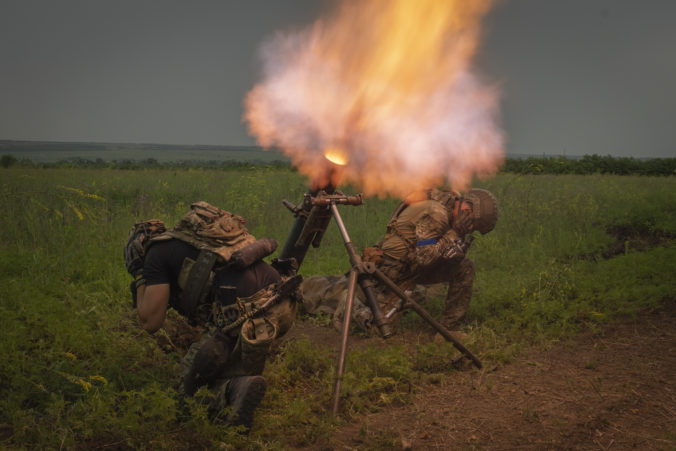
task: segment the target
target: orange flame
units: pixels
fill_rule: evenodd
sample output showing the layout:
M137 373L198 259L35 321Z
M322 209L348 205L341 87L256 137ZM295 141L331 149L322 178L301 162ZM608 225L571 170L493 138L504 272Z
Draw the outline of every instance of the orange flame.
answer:
M331 162L339 166L345 166L348 161L347 157L344 152L340 149L334 148L329 148L324 151L324 157Z
M466 187L474 175L487 176L495 173L504 159L502 132L498 124L498 92L482 82L470 66L480 38L480 21L491 5L491 0L364 0L343 2L333 15L300 32L278 35L263 47L264 77L245 98L245 117L250 131L264 147L279 146L305 176L320 184L327 171L324 149L340 149L348 164L342 169L342 179L359 185L367 195L394 195L402 198L408 193L444 183L460 188Z

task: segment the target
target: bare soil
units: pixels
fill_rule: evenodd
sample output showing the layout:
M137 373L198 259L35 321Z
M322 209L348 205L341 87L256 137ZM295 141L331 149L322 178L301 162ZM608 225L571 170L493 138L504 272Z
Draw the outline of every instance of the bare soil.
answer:
M570 341L549 348L531 347L509 364L491 365L488 361L480 371L469 366L442 379L439 384L424 386L412 395L409 403L360 417L338 429L328 441L316 443L308 449L426 449L539 450L543 449L622 450L676 450L676 298L668 298L660 309L644 313L634 319L621 319L598 332L587 332ZM300 323L289 338L305 335L320 344L338 343L340 335L330 329ZM374 339L350 336L350 347L363 346Z
M408 403L359 417L337 429L331 437L320 441L305 449L318 450L429 449L473 450L676 450L676 297L664 299L661 308L642 313L637 318L621 318L597 332L586 332L571 340L548 347L532 346L508 364L497 364L485 361L482 370L475 369L466 359L460 369L432 384L418 388ZM338 349L341 335L330 326L318 326L315 322L298 320L283 341L306 337L319 346ZM349 337L349 349L361 349L368 346L386 346L430 340L434 331L430 327L417 333L404 331L387 340L355 334ZM201 334L179 318L172 318L166 335L158 338L159 344L168 350L185 348Z

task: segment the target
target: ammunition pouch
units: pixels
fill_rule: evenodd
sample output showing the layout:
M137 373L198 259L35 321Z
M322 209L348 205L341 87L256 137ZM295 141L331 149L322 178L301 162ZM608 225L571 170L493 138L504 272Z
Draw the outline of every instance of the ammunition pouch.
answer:
M240 306L237 304L224 305L215 301L212 305L212 321L217 328L224 333L232 335L231 331L237 328L243 323L244 319L241 313Z
M224 377L232 377L261 374L269 351L274 341L284 335L292 325L297 311L297 305L293 292L285 292L285 287L290 286L295 290L294 280L286 279L279 283L260 290L252 296L245 298L236 298L235 303L226 304L216 301L212 304L212 317L213 323L219 332L236 341ZM273 303L269 302L272 298L276 299Z
M234 297L233 287L219 287L218 293L227 293L224 297L217 296L215 301L211 305L211 315L212 323L222 332L231 336L236 336L239 332L239 328L248 320L253 320L263 317L272 323L276 329L275 338L281 336L286 333L293 323L297 309L297 305L295 297L295 292L303 278L298 275L290 278L285 278L276 284L260 290L253 295L245 298L238 298Z
M212 270L217 260L218 256L213 252L206 250L201 250L196 260L186 258L183 263L178 279L178 284L181 289L181 294L179 300L179 309L190 319L194 319L199 306L205 305L208 298L213 281L214 274Z
M264 317L258 317L246 321L242 327L238 344L240 348L243 371L248 375L256 375L261 374L264 368L266 358L274 340L276 338L278 329L271 321Z

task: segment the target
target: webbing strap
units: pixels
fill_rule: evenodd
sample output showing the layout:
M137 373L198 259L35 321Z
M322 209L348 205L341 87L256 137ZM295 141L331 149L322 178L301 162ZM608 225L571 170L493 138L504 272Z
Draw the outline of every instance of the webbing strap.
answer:
M401 213L410 205L405 202L400 202L396 208L395 209L387 225L388 228L393 225L401 214Z
M200 300L211 271L217 259L217 255L211 251L205 250L201 250L195 262L190 270L187 283L181 295L181 306L187 316L192 317Z

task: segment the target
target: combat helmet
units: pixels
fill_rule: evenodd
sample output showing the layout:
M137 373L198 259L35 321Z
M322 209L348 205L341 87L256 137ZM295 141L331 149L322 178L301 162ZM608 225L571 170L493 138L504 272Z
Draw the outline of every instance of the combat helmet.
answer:
M476 188L472 188L469 192L464 195L462 200L472 205L474 220L474 229L479 231L482 235L488 233L495 227L498 217L498 206L496 198L487 190Z

